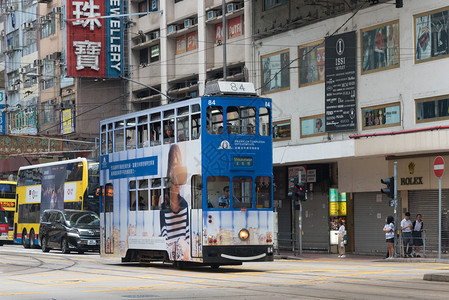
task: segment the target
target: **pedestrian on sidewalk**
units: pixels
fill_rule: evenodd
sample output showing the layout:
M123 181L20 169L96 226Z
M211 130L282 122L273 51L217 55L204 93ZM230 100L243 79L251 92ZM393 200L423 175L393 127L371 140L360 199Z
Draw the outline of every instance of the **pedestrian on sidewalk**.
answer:
M340 218L337 222L338 227L339 225L338 238L338 251L340 255L337 257L341 258L345 258L345 246L344 242L345 230L345 225L344 227L343 222Z
M421 214L417 214L416 216L416 220L412 223L413 227L412 235L413 237L413 257L421 257L420 254L420 248L423 244L422 236L423 226L422 216Z
M405 213L405 217L401 222L401 228L403 236L404 257L411 257L412 250L413 246L413 240L412 231L413 227L412 223L410 219L410 214L411 213L407 212Z
M395 232L394 225L394 220L393 216L388 216L386 219L386 223L383 229L383 232L385 232L387 248L388 248L388 257L385 259L393 259L394 257L394 230Z

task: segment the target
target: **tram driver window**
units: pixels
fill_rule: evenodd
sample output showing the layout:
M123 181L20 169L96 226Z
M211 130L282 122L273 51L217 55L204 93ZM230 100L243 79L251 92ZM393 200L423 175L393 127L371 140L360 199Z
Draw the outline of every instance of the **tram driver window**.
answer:
M271 177L267 176L258 176L255 180L256 203L256 208L271 208Z
M207 109L207 121L208 119L207 128L207 132L210 134L222 134L223 132L223 108L220 106L209 106Z
M255 135L254 128L256 121L256 110L254 107L238 106L232 106L227 108L227 130L228 134L245 135Z
M224 191L227 186L228 190L230 186L230 180L228 176L211 176L207 178L207 204L208 208L218 208L222 209L229 208L231 204L230 197L225 195Z
M253 195L253 191L252 189L253 185L252 178L246 177L235 177L232 181L232 196L238 199L237 201L233 201L233 208L243 208L241 207L249 208L253 207L252 201Z

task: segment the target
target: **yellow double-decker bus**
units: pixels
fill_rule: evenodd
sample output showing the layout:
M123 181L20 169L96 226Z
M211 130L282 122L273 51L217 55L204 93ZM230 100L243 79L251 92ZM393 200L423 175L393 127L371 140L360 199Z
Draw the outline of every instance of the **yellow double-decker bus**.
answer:
M38 244L40 218L43 212L47 209L67 209L88 210L99 213L99 195L98 191L99 183L99 173L98 162L90 161L84 158L79 158L75 159L35 165L22 167L19 169L16 193L16 212L14 215L14 241L22 245L26 248L33 247Z
M16 191L16 182L0 180L0 207L3 207L6 212L8 223L9 230L8 231L8 240L11 241L13 240L13 227L14 215L16 203L15 199Z

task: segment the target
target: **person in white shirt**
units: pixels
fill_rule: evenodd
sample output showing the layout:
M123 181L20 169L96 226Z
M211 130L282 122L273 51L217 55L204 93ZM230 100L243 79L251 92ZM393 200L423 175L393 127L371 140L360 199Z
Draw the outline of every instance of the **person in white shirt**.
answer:
M386 238L386 242L388 250L388 255L387 259L393 259L394 257L394 219L391 215L386 218L386 223L383 229L383 232L385 232Z
M343 224L342 220L338 220L337 223L339 227L338 236L338 250L340 255L337 257L342 258L346 257L345 254L344 235L345 237L345 227Z
M403 237L404 257L411 257L412 250L413 246L413 238L412 233L413 227L412 223L410 219L410 214L411 213L407 212L405 213L405 217L401 222L401 228Z

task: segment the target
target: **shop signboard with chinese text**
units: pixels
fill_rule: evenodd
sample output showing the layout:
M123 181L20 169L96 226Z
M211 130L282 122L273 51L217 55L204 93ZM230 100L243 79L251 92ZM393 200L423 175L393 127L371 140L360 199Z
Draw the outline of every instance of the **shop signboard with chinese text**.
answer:
M118 0L89 0L79 1L69 0L67 3L67 22L68 64L67 75L70 77L81 77L112 78L122 76L123 66L123 47L122 43L123 39L123 23L121 17L109 17L122 14L122 2ZM106 18L100 18L103 16L109 16Z

